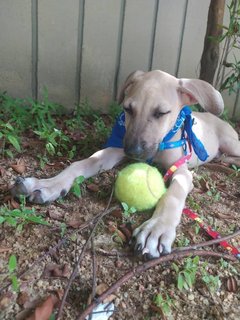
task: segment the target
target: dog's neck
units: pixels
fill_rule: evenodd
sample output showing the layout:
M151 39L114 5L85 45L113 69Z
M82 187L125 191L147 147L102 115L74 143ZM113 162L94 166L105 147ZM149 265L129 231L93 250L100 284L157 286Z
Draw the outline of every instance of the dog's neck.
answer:
M187 143L192 146L196 154L200 160L205 161L208 157L207 151L202 143L196 136L192 130L192 127L194 123L194 118L192 118L192 112L189 106L184 106L181 110L173 127L167 134L163 139L161 143L159 143L159 151L175 148L182 147L185 155L187 154ZM179 134L181 129L181 139L174 141L170 141L175 135Z

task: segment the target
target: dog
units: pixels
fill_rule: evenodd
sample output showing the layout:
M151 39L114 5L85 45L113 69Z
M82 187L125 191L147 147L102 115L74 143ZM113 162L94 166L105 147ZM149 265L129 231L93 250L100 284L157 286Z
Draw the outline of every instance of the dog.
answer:
M186 155L190 155L172 175L168 190L159 201L151 218L135 229L134 233L136 253L141 254L149 258L155 258L171 252L171 248L176 236L176 228L180 222L182 212L185 205L186 198L193 187L191 169L216 158L223 154L235 157L240 157L240 143L237 132L227 123L217 117L222 113L224 106L221 94L208 83L197 79L179 79L165 72L158 70L147 72L137 71L129 75L119 93L118 102L123 105L125 119L123 125L125 130L118 145L109 145L86 159L72 163L72 164L56 176L49 179L38 179L34 177L24 178L17 178L12 190L13 196L25 195L32 203L48 203L66 195L77 177L83 175L86 179L102 171L111 169L127 156L142 161L151 160L167 170ZM181 115L186 105L192 105L196 103L200 104L206 112L196 112ZM186 121L188 117L188 129L183 129ZM168 141L163 141L168 135Z

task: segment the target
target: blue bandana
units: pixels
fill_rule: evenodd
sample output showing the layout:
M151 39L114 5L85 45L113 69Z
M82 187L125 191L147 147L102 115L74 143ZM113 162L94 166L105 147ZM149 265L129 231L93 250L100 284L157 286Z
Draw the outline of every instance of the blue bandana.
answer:
M187 139L192 146L194 151L198 157L201 161L205 161L209 156L204 146L200 140L196 136L192 130L192 127L194 123L194 119L191 114L192 113L191 109L186 105L180 112L174 126L168 133L163 140L159 145L159 150L172 149L170 148L183 147L186 151L186 145ZM112 130L112 132L106 143L104 147L110 147L123 148L123 141L126 130L125 127L125 115L123 111L118 117ZM169 141L176 133L180 129L182 129L182 136L180 140L172 142Z

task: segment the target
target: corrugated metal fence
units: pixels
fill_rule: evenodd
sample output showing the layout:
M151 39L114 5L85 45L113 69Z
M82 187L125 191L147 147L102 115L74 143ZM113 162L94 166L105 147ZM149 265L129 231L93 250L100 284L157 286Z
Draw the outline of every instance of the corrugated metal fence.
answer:
M106 106L116 97L117 89L130 72L139 69L146 71L152 69L161 69L179 77L192 78L197 78L199 73L199 65L202 52L210 0L66 0L0 0L0 90L6 90L14 96L40 98L43 87L47 88L51 99L71 108L80 101L87 98L93 106L106 110ZM236 108L238 116L240 116L240 106L236 107L238 100L239 95L224 95L225 102L230 111Z

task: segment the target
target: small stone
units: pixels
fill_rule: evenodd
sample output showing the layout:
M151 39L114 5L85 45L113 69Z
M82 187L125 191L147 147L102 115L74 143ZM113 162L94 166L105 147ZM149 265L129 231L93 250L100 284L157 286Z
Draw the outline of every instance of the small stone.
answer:
M192 301L193 299L194 301L194 295L193 294L189 294L188 296L188 300Z

